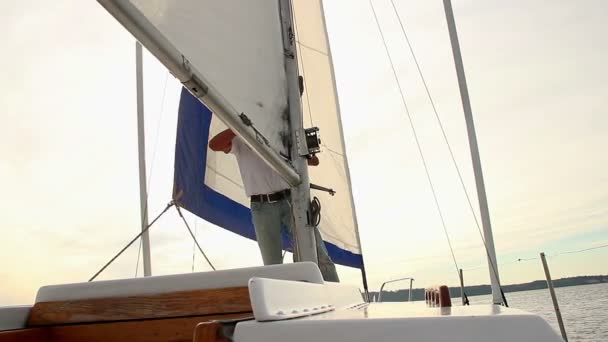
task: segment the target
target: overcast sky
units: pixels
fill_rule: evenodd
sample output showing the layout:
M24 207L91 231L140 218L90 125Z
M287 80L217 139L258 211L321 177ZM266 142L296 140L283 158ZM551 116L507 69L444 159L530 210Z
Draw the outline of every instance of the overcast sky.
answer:
M0 29L4 37L0 65L0 187L3 196L0 200L0 304L31 303L38 288L46 284L85 281L140 230L135 103L134 38L94 1L38 1L0 2ZM474 113L502 281L507 284L543 279L540 261L515 261L537 257L540 251L552 254L608 245L608 107L608 22L608 3L602 0L564 1L453 1ZM456 284L456 272L396 85L367 0L327 0L325 5L364 255L372 288L391 278L413 276L417 287L435 283ZM490 282L479 234L389 0L374 1L438 195L459 266L464 269L468 285ZM447 133L472 201L476 200L465 127L441 1L395 0ZM146 133L151 218L171 200L176 114L180 85L153 57L145 53ZM168 213L152 230L154 274L192 272L192 242L175 212ZM261 265L257 245L189 216L206 251L219 269ZM549 258L553 277L608 273L603 260L608 260L608 248ZM138 250L135 245L104 273L100 279L135 277ZM342 281L360 285L359 271L340 267ZM209 270L197 255L194 270Z

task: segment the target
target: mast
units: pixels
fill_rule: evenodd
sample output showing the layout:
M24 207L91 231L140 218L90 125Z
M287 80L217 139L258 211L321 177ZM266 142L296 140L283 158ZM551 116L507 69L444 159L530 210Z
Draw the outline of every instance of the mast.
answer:
M294 253L297 261L307 261L318 262L314 229L309 222L310 185L307 158L300 156L299 144L303 142L303 118L300 100L298 73L298 63L294 35L291 0L279 0L279 4L285 55L285 64L288 88L288 95L289 117L292 145L290 149L293 165L300 177L300 183L291 189L291 201L294 218Z
M141 227L142 231L146 229L148 225L147 196L145 150L144 110L143 93L143 73L142 50L142 45L136 41L136 75L137 97L137 112L138 134L139 179L140 193ZM144 272L144 276L151 276L151 266L150 243L148 231L146 231L141 235L142 241L143 260Z
M464 112L475 179L484 236L484 243L487 253L489 268L493 300L493 304L503 304L503 299L500 284L490 218L483 176L477 141L469 96L463 64L455 22L451 4L451 0L443 0L444 6L457 75L462 103Z

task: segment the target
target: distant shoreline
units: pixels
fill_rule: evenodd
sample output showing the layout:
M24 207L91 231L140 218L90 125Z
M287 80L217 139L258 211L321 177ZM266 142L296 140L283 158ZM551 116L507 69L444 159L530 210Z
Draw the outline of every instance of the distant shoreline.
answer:
M608 283L608 275L596 275L592 276L582 276L562 278L553 280L554 288L562 287ZM544 289L548 288L546 280L537 280L532 282L517 284L503 285L503 291L506 293ZM399 290L397 291L383 291L382 296L382 301L408 301L408 290ZM491 285L474 285L472 286L465 286L465 292L468 297L491 294ZM424 289L420 288L412 289L412 300L424 300ZM460 297L460 287L450 287L450 293L452 297ZM378 292L370 292L372 298L378 299Z

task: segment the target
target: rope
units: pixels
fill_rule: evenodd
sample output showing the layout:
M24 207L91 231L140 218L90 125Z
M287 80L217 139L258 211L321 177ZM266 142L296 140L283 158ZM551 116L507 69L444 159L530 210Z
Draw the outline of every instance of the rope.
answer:
M399 90L402 102L404 106L413 134L420 157L422 161L435 204L447 241L458 277L459 277L459 269L451 242L438 200L430 175L428 167L414 126L413 121L406 102L404 93L397 75L395 67L391 56L375 10L372 0L368 0L373 13L374 18L384 45L385 50L390 63L391 68Z
M314 227L318 227L321 221L321 204L318 198L315 196L311 202L310 210L311 212L311 222Z
M394 0L390 0L394 12L398 20L402 32L416 66L419 75L439 126L445 143L449 152L451 160L455 168L469 207L484 246L486 254L489 260L491 260L489 251L480 225L467 190L459 167L456 160L443 125L438 113L435 103L432 97L425 78L422 72L421 68L410 41L401 18L394 2ZM501 286L497 271L494 266L494 262L490 262L490 267L498 282L499 288ZM503 293L503 298L506 304L506 300Z
M162 120L164 112L165 99L168 79L169 73L167 70L166 73L165 78L161 100L160 111L159 118L157 123L155 140L152 159L149 172L148 187L152 177L152 173L154 169L154 166L156 158L156 154L158 150L158 146L160 131L160 127Z
M194 272L195 258L195 248L196 246L194 242L193 241L192 256L192 272ZM197 222L195 218L194 229L194 234L196 237L197 233Z
M312 110L310 102L309 93L307 87L305 65L303 57L301 48L302 44L299 42L298 35L299 32L295 12L292 5L292 16L296 34L295 39L297 51L298 56L302 66L303 88L305 95L308 107L308 111L310 120L312 126L314 126L314 123L312 115ZM300 95L300 105L303 109L303 103Z
M91 282L101 273L115 260L129 247L147 231L171 206L176 204L172 201L167 204L166 208L144 229L138 234L119 252L96 273L87 281Z
M205 259L211 268L215 271L216 269L202 249L193 233L181 211L179 206L176 206L177 211L179 215L182 219L188 231L193 239L194 242Z
M135 276L136 277L138 276L138 272L140 260L140 256L142 251L142 239L139 239L139 243L137 259L136 265Z
M509 307L505 294L502 287L499 282L499 287L500 291L504 306L507 307Z

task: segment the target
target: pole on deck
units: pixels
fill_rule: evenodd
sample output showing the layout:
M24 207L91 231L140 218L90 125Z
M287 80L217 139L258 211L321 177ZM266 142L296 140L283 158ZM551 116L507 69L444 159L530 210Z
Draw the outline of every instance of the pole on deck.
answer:
M136 41L136 76L137 98L137 113L138 135L139 178L140 192L141 227L143 233L141 237L142 241L142 248L144 272L145 277L151 276L151 258L149 234L147 230L148 224L146 167L145 156L145 141L144 118L143 83L142 45Z
M464 284L463 271L461 268L459 271L460 285L462 304L463 306L466 305L465 299Z
M461 53L451 2L450 0L443 0L444 7L457 76L466 124L473 167L479 204L483 233L489 268L493 300L493 304L505 304L502 294L500 284L490 217L485 188L480 157L469 95Z
M414 279L412 278L410 278L410 282L408 296L408 301L411 302L412 300L412 291L413 283Z
M557 299L554 289L550 273L544 252L541 252L540 255L544 270L548 286L553 304L556 314L558 323L562 337L567 342L568 340L566 333L564 324L562 318Z

